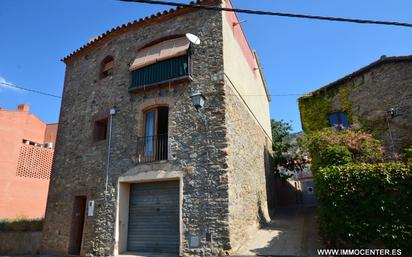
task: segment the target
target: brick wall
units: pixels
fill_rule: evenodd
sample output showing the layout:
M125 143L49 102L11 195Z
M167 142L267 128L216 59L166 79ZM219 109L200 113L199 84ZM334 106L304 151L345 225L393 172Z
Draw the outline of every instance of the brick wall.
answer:
M27 140L41 144L45 143L45 130L47 125L40 120L28 111L28 106L24 105L18 110L0 110L0 179L0 218L12 218L25 217L30 218L43 217L45 210L51 167L53 154L53 150L29 145L23 144L23 140Z

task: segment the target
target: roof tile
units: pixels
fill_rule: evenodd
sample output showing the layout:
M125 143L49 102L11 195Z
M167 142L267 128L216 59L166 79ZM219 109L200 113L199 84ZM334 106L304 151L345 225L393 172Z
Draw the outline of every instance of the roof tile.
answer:
M116 32L122 29L128 28L132 26L158 18L166 15L176 13L183 9L188 9L191 7L185 7L177 6L179 7L168 9L170 10L164 10L163 12L159 12L143 18L126 23L106 31L88 42L62 59L60 60L66 63L71 59L98 42L107 37L111 34ZM201 4L205 3L216 2L216 0L197 0L196 3L192 1L190 4ZM192 9L195 10L197 9Z

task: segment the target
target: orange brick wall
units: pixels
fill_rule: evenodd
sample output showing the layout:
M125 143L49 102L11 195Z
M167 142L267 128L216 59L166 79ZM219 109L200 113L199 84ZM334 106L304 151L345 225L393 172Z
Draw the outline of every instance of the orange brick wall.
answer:
M57 123L55 124L49 124L46 126L45 135L44 141L53 143L54 146L55 144L57 133L58 124Z
M47 133L48 125L43 122L34 115L29 113L28 106L23 106L18 110L6 110L0 109L0 218L8 218L27 217L31 218L44 216L53 154L54 149L47 149L36 146L26 145L22 143L23 139L39 143L55 142L55 137L57 129L57 124L52 124Z

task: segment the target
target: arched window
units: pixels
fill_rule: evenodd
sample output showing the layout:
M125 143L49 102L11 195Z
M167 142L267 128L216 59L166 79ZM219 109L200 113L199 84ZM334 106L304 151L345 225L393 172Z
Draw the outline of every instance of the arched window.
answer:
M114 58L111 56L106 56L101 63L100 74L100 78L102 79L111 75L112 75L113 66Z

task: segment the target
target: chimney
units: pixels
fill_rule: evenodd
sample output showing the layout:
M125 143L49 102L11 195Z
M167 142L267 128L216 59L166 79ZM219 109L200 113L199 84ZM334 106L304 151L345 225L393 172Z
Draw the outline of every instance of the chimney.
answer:
M20 111L25 112L29 112L29 105L25 104L21 104L17 106L17 110Z

